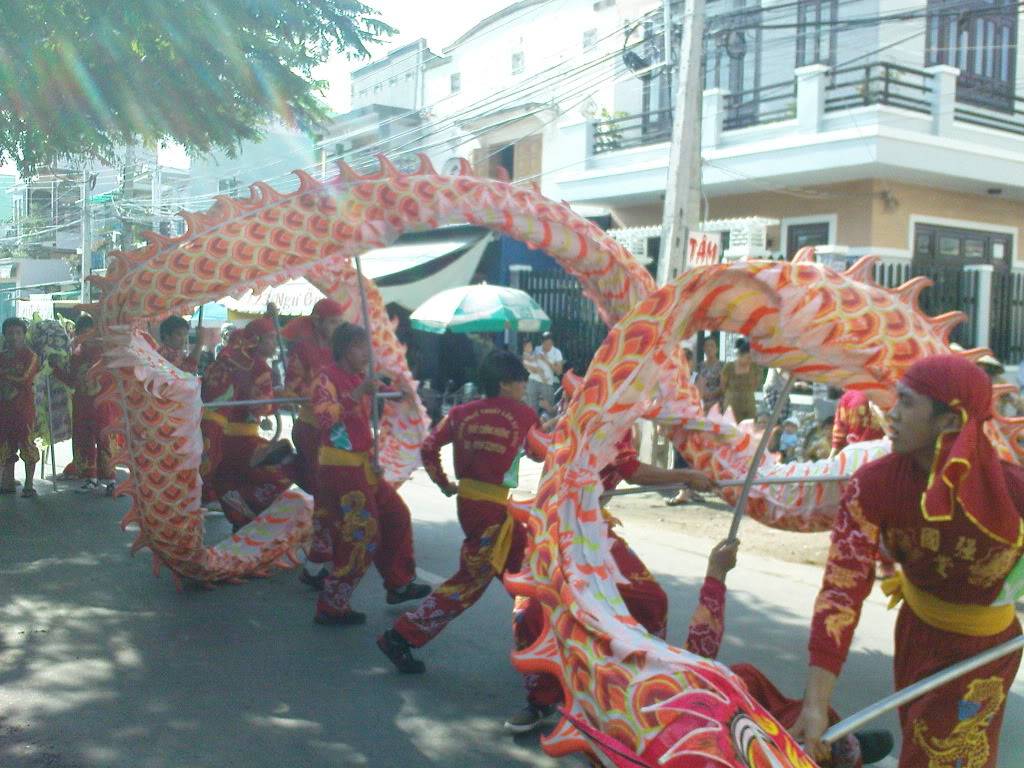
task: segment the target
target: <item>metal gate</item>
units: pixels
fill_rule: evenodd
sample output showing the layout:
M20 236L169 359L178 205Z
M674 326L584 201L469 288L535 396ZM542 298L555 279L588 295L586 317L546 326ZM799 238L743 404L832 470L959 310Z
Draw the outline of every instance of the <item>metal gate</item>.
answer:
M1024 273L1019 273L997 270L992 276L992 297L990 343L993 352L1004 364L1011 365L1020 363L1024 354Z
M559 270L534 270L518 273L518 287L526 292L538 302L551 319L551 331L555 345L560 349L565 360L564 369L572 368L580 375L584 374L594 354L609 331L600 318L593 303L582 294L578 280Z
M976 333L978 285L978 273L973 271L965 271L958 265L950 265L922 264L916 260L911 268L912 276L922 275L931 279L934 284L923 291L920 297L920 306L928 314L933 316L952 311L961 311L967 315L967 320L954 328L949 340L967 348L973 347Z

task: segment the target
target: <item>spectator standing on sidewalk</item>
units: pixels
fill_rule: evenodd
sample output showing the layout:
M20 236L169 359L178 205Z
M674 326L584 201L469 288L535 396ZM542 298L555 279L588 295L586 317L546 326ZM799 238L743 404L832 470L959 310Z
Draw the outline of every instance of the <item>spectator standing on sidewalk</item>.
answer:
M524 365L529 373L526 395L527 403L543 418L555 414L554 394L557 383L563 371L563 357L561 351L555 346L550 332L544 332L541 346L533 351L529 362L526 361L526 349L524 345Z

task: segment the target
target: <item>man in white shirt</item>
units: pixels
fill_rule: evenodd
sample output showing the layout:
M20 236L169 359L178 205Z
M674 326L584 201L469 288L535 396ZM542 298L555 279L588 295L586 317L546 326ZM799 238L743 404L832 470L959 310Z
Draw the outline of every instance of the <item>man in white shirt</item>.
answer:
M523 362L530 374L527 384L526 400L528 404L536 410L541 417L554 415L554 394L557 383L563 371L563 356L559 349L555 347L550 332L545 332L542 336L542 347L529 352L524 348Z

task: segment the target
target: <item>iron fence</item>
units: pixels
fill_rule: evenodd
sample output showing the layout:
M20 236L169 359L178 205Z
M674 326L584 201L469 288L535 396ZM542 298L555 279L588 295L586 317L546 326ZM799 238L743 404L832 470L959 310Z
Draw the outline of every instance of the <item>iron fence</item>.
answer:
M860 106L880 104L897 107L923 113L931 113L932 77L925 71L883 62L836 69L831 75L831 81L826 90L825 112L838 111Z
M933 285L922 292L919 301L922 310L933 316L952 311L961 311L967 315L967 320L955 327L950 335L950 341L965 347L972 347L977 336L976 329L977 317L979 273L975 271L966 271L959 265L940 265L914 262L911 267L911 276L923 275L933 281Z
M990 346L997 358L1009 365L1020 363L1024 355L1024 273L1001 271L997 270L993 275L992 290L992 323L990 333Z
M593 122L592 127L593 155L663 142L670 141L673 121L673 109L665 109L637 114L620 116Z
M878 284L888 288L895 288L901 285L911 278L911 266L909 261L902 260L889 262L883 261L876 263L874 270L874 276L875 280Z
M581 375L585 372L594 354L607 335L608 329L598 315L594 304L582 294L578 280L558 270L535 270L520 274L518 287L528 293L541 306L551 319L551 331L555 344L561 351L565 360L564 369L572 368Z

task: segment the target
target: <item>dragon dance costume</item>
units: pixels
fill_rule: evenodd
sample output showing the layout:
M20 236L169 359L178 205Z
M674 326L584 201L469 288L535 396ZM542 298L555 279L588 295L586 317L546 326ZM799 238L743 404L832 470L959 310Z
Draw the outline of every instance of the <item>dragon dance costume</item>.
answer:
M344 312L340 303L326 298L315 303L310 318L300 318L292 321L285 328L282 335L296 342L289 352L285 381L287 390L295 396L309 399L312 394L313 381L320 371L334 362L330 340L321 338L311 320L323 317L340 317ZM297 484L309 493L315 494L315 484L317 473L317 459L320 442L320 430L310 402L301 404L292 429L291 438L296 450L298 462Z
M350 597L372 561L380 573L388 590L398 590L414 582L415 572L411 518L408 508L393 486L380 475L373 456L373 440L370 423L371 397L356 399L353 394L366 378L362 373L350 373L333 363L320 371L313 381L311 403L319 431L318 463L314 517L315 531L309 558L312 562L331 562L332 566L317 600L317 617L340 617L350 612Z
M895 630L894 677L897 690L1021 634L1012 596L1004 588L1004 581L1021 557L1024 540L1024 468L1000 462L981 428L991 413L991 388L985 373L964 358L942 355L923 359L910 368L902 382L915 392L947 406L961 417L961 430L940 435L930 474L921 469L910 454L893 454L864 466L853 476L835 523L828 563L816 604L810 639L810 664L838 675L846 658L863 601L871 590L874 559L881 545L902 567L902 573L883 583L883 590L902 603ZM903 739L900 768L993 768L997 763L998 740L1007 694L1022 657L1019 652L986 665L919 698L899 709Z
M5 350L0 352L0 465L14 465L20 456L27 465L39 462L39 452L34 443L33 434L36 417L34 401L34 380L40 369L39 358L30 348L23 347L16 352Z
M209 490L219 500L225 515L235 528L243 526L263 511L293 483L292 469L283 467L250 467L253 454L269 443L258 434L258 419L274 410L272 405L250 405L213 409L204 408L201 424L204 446L204 453L201 471L205 491ZM251 322L240 332L236 332L214 362L206 370L202 385L203 403L237 400L264 400L273 397L271 369L265 360L254 354L258 338L274 331L273 321L263 318Z
M456 573L433 591L415 610L406 613L395 622L394 629L411 647L420 647L435 637L453 620L478 601L494 578L520 569L527 539L526 526L513 520L507 509L508 494L515 483L513 476L529 430L538 422L536 412L523 402L505 396L494 396L454 407L422 445L421 453L428 476L444 490L451 485L441 465L440 448L452 443L456 476L458 480L457 515L465 537L460 553L459 567Z

